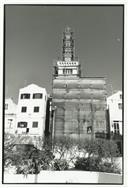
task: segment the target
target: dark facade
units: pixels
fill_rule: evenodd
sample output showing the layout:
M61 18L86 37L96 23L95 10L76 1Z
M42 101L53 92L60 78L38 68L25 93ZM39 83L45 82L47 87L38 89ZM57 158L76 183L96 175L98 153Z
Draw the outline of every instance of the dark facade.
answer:
M106 128L106 83L105 78L101 77L81 77L81 70L79 61L76 59L75 55L73 33L70 28L66 27L63 37L63 41L62 60L59 60L54 63L53 82L53 105L55 108L54 117L53 130L53 134L55 138L57 137L68 136L75 139L86 139L84 138L92 139L96 137L96 133L106 133L107 129Z

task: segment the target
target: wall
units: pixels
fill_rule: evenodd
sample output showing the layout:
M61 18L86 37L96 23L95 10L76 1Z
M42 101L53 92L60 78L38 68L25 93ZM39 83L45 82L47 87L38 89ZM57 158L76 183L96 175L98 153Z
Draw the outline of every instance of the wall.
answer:
M110 131L113 131L114 133L114 127L113 125L114 121L118 121L119 123L119 128L121 136L122 134L122 109L119 109L118 104L121 103L122 105L122 98L121 100L120 95L122 95L122 93L123 92L119 91L118 92L112 95L107 98L107 105L109 110L110 122Z
M118 174L107 173L97 172L78 171L77 171L41 171L41 173L36 176L37 175L29 175L26 177L23 175L17 175L5 173L4 178L4 183L88 183L92 184L95 183L104 184L102 183L111 184L122 184L122 175Z
M5 99L5 105L7 105L7 110L5 107L5 132L8 133L6 132L13 134L14 134L15 130L16 118L17 105L15 104L11 98L7 99Z

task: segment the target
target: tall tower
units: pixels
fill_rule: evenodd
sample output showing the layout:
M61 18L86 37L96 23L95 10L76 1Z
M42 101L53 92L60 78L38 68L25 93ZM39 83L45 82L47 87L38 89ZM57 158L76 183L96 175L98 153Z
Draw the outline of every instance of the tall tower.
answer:
M74 59L74 46L73 33L69 27L66 27L65 32L62 34L64 34L63 39L63 54L62 52L63 61L70 62L68 61L73 61Z
M67 27L66 27L64 32L63 34L63 38L62 55L62 59L55 62L54 69L54 75L55 77L62 76L62 77L64 76L73 77L71 76L75 77L73 76L77 77L80 76L80 67L79 63L76 59L75 54L74 42L73 35L73 31L72 33L71 28Z
M64 137L62 136L67 136L71 138L79 140L87 138L92 139L96 137L96 133L99 132L101 133L106 132L106 118L105 114L106 104L105 95L106 91L105 80L103 77L81 77L80 72L80 65L78 61L75 56L75 48L74 42L73 33L69 27L66 28L63 34L63 40L62 55L61 60L57 60L54 65L52 98L53 96L53 105L55 108L53 120L53 134L55 138Z

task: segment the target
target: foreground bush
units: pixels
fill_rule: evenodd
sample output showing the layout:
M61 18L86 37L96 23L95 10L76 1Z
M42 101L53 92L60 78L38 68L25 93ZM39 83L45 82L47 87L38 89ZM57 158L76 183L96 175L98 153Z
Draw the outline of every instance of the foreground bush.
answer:
M64 170L68 170L69 166L66 160L64 159L59 160L61 159L55 159L53 162L53 167L52 165L53 170L59 170L57 171Z
M120 173L120 169L118 169L118 168L114 163L108 162L102 162L98 159L100 158L77 158L75 165L75 169L78 170L93 171L103 172L112 173Z
M103 172L112 173L116 173L120 174L121 173L119 168L117 167L118 166L113 163L107 162L105 162L99 166L99 171Z
M98 158L77 158L75 165L75 169L81 170L92 171L98 171L99 169L99 162L100 162Z
M78 146L80 151L81 151L84 153L84 157L78 157L75 163L75 169L79 170L96 171L106 172L119 173L120 171L115 164L115 157L118 157L119 155L119 151L117 145L114 141L108 140L100 139L98 140L85 140Z
M54 159L54 156L51 150L48 146L43 146L43 142L42 139L40 145L42 145L42 149L40 150L35 147L33 146L35 145L25 144L16 144L16 140L19 139L19 138L15 136L5 135L5 139L4 141L5 145L4 150L4 165L5 169L8 169L11 165L11 167L15 167L15 173L20 174L26 174L24 175L31 174L37 174L42 170L48 170L50 166L50 162Z
M114 164L114 158L119 156L117 145L113 141L103 140L104 139L96 140L87 140L79 141L73 140L67 137L61 138L52 142L52 145L49 144L49 142L45 142L45 144L41 143L41 149L38 149L32 145L31 148L29 144L23 144L26 146L21 145L21 144L17 147L15 143L17 138L14 136L9 136L5 136L4 159L4 164L7 168L10 164L16 168L16 173L21 174L38 174L42 170L67 170L74 167L78 170L96 171L111 172L118 172Z

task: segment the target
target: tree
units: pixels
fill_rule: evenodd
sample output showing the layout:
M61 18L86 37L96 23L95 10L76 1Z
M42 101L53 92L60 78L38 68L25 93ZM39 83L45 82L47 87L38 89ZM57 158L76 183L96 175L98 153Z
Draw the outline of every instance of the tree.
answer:
M52 150L55 157L52 164L52 168L55 170L66 170L70 167L74 167L74 163L77 155L79 155L78 152L77 142L74 140L68 137L61 137L63 138L59 138L53 141L53 150Z
M5 142L4 153L4 164L5 168L7 168L11 165L16 167L16 173L19 174L26 174L24 175L31 174L38 174L40 171L45 169L45 170L49 169L49 165L51 161L54 157L47 144L47 147L43 146L43 141L41 141L40 145L42 145L42 149L40 150L33 145L31 144L16 144L17 139L19 139L19 137L15 136L5 135L4 144Z
M115 142L110 140L100 139L96 140L85 140L81 143L79 145L79 150L83 153L83 157L78 157L76 162L75 165L76 168L79 169L87 170L100 171L114 172L118 171L117 167L115 164L114 158L119 156L119 153L118 148Z

